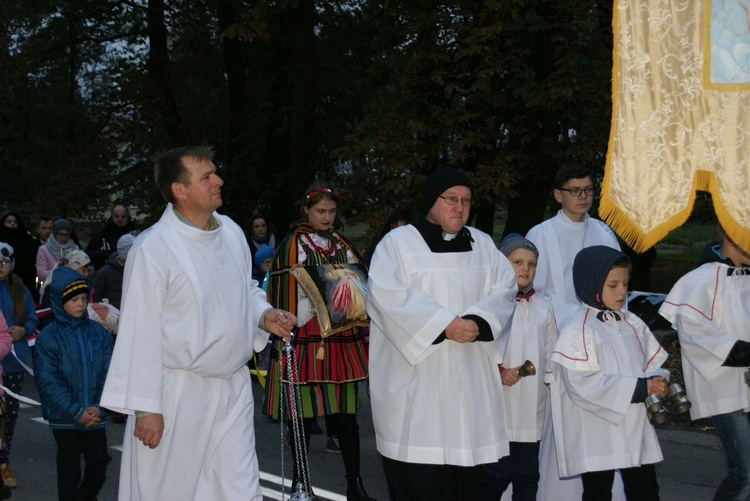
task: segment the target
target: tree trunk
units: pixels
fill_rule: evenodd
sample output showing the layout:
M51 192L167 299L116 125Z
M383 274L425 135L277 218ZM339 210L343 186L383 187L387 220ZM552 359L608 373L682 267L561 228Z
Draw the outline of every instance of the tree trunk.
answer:
M291 9L289 18L292 42L290 60L292 72L292 111L290 133L290 160L291 174L288 178L287 192L293 195L294 200L300 196L302 191L315 177L317 165L317 133L315 121L315 112L317 91L314 33L315 9L313 0L300 0L295 8ZM296 211L290 217L297 217Z
M225 158L230 167L236 167L243 156L244 137L248 122L247 109L247 82L246 73L247 63L245 55L242 49L242 42L236 37L225 37L221 38L223 56L227 79L229 106L229 131L228 150L225 154ZM217 13L220 34L238 22L239 15L232 0L217 0Z
M177 108L172 79L170 73L169 55L167 39L167 30L165 22L165 0L149 0L147 10L149 45L147 68L152 91L156 100L156 118L157 124L163 126L163 135L168 144L164 146L169 148L183 146L185 141L181 119Z

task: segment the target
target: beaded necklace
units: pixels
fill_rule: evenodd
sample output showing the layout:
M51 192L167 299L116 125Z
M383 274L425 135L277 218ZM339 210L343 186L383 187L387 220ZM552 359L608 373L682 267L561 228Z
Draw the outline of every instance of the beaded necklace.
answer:
M328 256L334 253L335 249L335 243L333 240L329 240L314 234L308 234L306 239L309 246L316 252L323 255ZM315 240L325 240L325 246L318 244Z

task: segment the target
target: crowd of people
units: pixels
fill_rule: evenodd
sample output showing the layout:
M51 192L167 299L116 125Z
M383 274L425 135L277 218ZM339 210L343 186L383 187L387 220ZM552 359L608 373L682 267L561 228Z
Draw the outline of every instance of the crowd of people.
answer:
M33 375L42 399L42 410L57 443L58 488L60 499L95 499L103 483L108 459L104 429L109 414L98 406L110 356L104 348L113 342L113 335L89 317L88 308L108 299L119 300L123 281L111 284L103 280L107 270L102 269L94 277L101 286L95 290L88 279L96 270L90 255L81 249L73 224L66 218L39 217L33 235L17 212L7 211L0 216L0 311L3 320L0 324L0 341L4 341L6 332L11 338L11 350L2 357L2 425L0 429L0 474L4 496L9 497L10 490L18 487L18 480L11 464L11 453L16 422L26 374ZM114 242L128 249L134 239L135 228L125 207L125 224L129 230ZM87 461L82 473L79 463L82 454ZM113 207L113 213L122 212L123 204ZM74 294L66 287L76 285ZM89 357L80 357L82 348ZM32 358L32 338L35 353ZM40 331L48 334L37 337Z
M280 239L265 214L253 214L243 228L221 213L223 180L218 176L210 147L181 147L154 158L155 182L167 205L159 221L139 235L124 203L111 206L109 218L82 249L71 220L41 216L33 236L16 211L0 214L0 351L4 396L0 446L1 499L19 485L9 460L20 393L31 364L44 415L56 442L59 499L94 500L105 481L108 461L105 427L115 414L126 418L118 493L120 499L262 499L255 441L252 381L247 365L255 353L270 351L261 412L284 427L292 459L292 492L314 498L307 460L310 438L320 417L342 458L347 500L368 501L357 417L362 383L368 385L377 444L391 500L659 500L656 466L662 456L649 403L674 391L663 365L667 355L645 323L626 307L632 264L608 226L589 215L596 189L592 172L572 163L559 168L552 192L560 212L524 234L508 234L497 246L490 235L468 225L475 190L471 178L453 167L439 168L422 182L418 208L397 207L364 257L338 225L340 190L318 179L299 195L299 221ZM714 499L746 499L750 491L750 329L750 254L724 233L697 268L676 283L659 311L679 333L691 418L712 418L729 466ZM104 302L119 310L116 338L89 308ZM28 339L40 330L32 357Z

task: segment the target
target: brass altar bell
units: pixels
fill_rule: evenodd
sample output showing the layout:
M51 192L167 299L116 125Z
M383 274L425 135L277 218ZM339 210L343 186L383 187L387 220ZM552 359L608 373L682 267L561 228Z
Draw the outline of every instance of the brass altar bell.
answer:
M522 377L531 376L536 375L536 369L534 365L530 360L526 360L522 366L518 370L518 374Z

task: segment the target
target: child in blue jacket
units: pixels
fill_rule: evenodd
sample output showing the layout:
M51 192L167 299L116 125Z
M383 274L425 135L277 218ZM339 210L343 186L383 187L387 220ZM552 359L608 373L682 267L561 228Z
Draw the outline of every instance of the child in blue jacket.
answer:
M110 460L107 450L105 425L108 417L99 404L113 349L112 336L99 324L89 319L87 309L90 286L87 280L74 270L62 267L55 271L49 292L55 320L42 330L36 342L34 361L35 380L41 399L43 416L48 422L57 444L57 472L58 496L60 500L94 500L105 481L107 464ZM81 454L85 460L85 469L81 475Z

